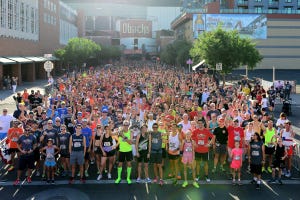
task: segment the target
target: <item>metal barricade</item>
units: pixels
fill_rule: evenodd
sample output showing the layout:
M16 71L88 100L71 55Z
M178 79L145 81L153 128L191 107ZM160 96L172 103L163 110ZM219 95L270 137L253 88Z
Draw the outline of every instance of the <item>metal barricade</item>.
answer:
M292 166L299 172L300 172L300 145L299 143L295 143L294 146L294 153L292 162Z

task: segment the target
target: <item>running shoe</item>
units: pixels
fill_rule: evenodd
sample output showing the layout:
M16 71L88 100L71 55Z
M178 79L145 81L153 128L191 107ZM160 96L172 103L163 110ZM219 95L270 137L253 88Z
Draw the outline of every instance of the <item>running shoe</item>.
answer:
M8 169L7 171L9 172L14 170L14 166L12 164Z
M266 167L262 167L262 172L268 173L268 171L264 168Z
M272 171L271 167L268 167L267 170L269 173L272 173Z
M97 178L97 182L98 181L102 179L102 175L100 173Z
M224 168L221 164L220 169L222 172L226 172L225 168Z
M186 182L185 180L182 185L183 188L185 188L188 184L187 180Z
M151 179L150 178L146 178L145 181L147 183L151 183Z
M112 179L112 177L111 173L108 173L107 177L108 175L108 179Z
M86 183L86 180L84 178L80 178L80 182L84 184Z
M69 184L73 184L74 182L74 177L70 177L69 182Z
M162 186L164 183L163 179L160 179L159 184Z
M28 183L31 183L32 182L31 177L28 176L26 180L27 180Z
M142 183L142 180L139 178L137 178L136 181L136 183Z
M285 177L290 178L291 176L291 175L290 171L287 171L287 174L286 172Z
M158 179L156 178L154 178L153 181L153 183L157 183Z
M182 176L181 178L181 174L178 174L177 177L178 180L181 180Z
M212 173L216 173L216 168L215 166L212 170Z
M52 179L51 184L54 185L55 183L54 179L53 181Z
M88 171L86 169L85 172L85 177L89 177Z
M260 184L256 184L256 189L258 190L262 189L261 188Z
M36 177L39 177L40 175L40 171L37 170L36 173Z
M233 179L232 181L232 185L236 185L236 180Z
M195 181L194 180L193 185L195 188L199 188L199 184Z
M121 179L119 178L115 180L115 184L119 184L121 181Z
M20 180L19 179L15 179L17 180L12 184L15 186L20 184Z
M195 179L195 181L200 181L200 176L197 176Z
M240 179L239 181L238 179L237 183L239 186L243 185L243 184Z
M281 179L278 179L278 183L281 185L283 185L283 183Z
M211 179L207 176L205 176L205 179L207 183L211 182Z
M127 182L129 185L133 183L132 182L131 179L127 179Z

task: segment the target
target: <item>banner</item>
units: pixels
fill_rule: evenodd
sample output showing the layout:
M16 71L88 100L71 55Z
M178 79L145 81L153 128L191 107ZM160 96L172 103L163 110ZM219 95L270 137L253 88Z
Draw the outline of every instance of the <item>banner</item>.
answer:
M120 22L120 38L130 37L133 38L137 38L141 37L146 38L152 38L152 21L140 20L123 20L121 21Z
M253 39L267 39L267 19L265 15L253 14L193 14L193 28L194 38L198 38L199 34L200 34L204 31L211 31L215 29L219 26L225 30L238 30L242 38L243 37L247 37Z

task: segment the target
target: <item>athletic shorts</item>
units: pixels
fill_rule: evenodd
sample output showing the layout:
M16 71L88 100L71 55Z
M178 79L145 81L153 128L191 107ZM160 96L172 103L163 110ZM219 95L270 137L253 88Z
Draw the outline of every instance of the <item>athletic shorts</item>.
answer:
M159 153L151 153L150 156L150 162L156 164L162 164L162 153L161 152Z
M259 175L263 174L262 173L262 165L261 164L257 165L253 164L250 164L250 169L251 173Z
M115 156L116 151L114 150L110 150L112 151L106 152L106 157L110 157ZM102 156L103 156L103 155L102 154Z
M18 169L21 170L23 170L27 168L32 169L34 169L35 165L34 167L34 155L33 153L29 155L21 155L19 161L19 165Z
M269 155L273 155L275 151L275 146L273 147L269 147L265 146L265 154Z
M70 158L70 154L67 152L60 152L61 159L62 158Z
M220 145L216 145L215 153L220 154L227 154L227 144L218 144Z
M208 152L206 153L199 153L195 152L195 160L198 161L208 161Z
M119 160L118 158L119 162L125 162L125 161L129 162L133 160L133 156L132 151L128 151L130 152L119 152Z
M148 152L148 150L144 151L139 151L139 155L140 155L137 159L137 160L140 164L141 162L148 163L149 162L149 158L147 158Z
M84 158L86 160L90 160L90 153L88 152L88 148L86 148L86 152Z
M165 148L162 148L162 158L166 158L167 156L167 152Z
M285 161L283 160L275 160L272 162L272 166L270 167L275 168L281 168L281 169L285 168Z
M73 165L77 164L79 165L83 165L84 163L84 152L82 151L72 151L72 153L70 155L70 164Z
M293 156L293 145L289 146L286 147L287 151L287 155L289 156Z
M177 160L179 157L179 155L168 154L169 161L170 160Z
M36 161L40 161L40 152L39 148L35 148L33 154L34 152L34 160Z
M9 154L16 153L20 152L19 151L19 149L17 148L9 148L8 151Z
M53 167L57 164L56 163L55 161L45 161L45 163L44 163L46 167Z

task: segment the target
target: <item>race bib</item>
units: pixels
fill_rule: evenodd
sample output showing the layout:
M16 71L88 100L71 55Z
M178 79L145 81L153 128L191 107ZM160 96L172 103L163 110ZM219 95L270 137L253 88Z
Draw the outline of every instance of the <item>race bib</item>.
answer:
M73 125L74 124L70 123L69 122L68 127L73 127Z
M104 147L106 147L111 146L110 142L104 142Z
M240 156L236 156L235 155L234 160L240 160L242 158Z
M141 151L142 150L147 150L148 149L147 146L148 148L147 143L146 143L140 146Z
M259 151L252 151L252 154L250 155L255 156L259 156L259 154L260 156Z
M171 143L171 141L169 144L171 149L177 148L175 146L175 143Z
M190 147L188 147L184 150L187 152L192 152L192 148Z
M204 140L199 140L198 143L198 145L204 145Z
M13 137L11 141L16 142L18 141L18 138L17 137Z
M74 147L79 148L77 147L81 147L81 143L79 142L75 142L74 145Z
M152 143L156 144L157 142L158 144L158 139L156 138L152 138Z
M60 145L60 149L62 150L66 149L66 145Z

